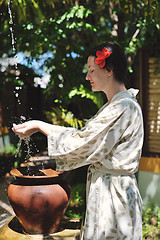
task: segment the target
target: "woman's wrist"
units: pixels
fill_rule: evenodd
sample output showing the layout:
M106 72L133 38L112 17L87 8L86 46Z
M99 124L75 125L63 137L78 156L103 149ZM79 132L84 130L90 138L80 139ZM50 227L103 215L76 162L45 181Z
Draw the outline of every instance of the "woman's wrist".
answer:
M41 131L41 129L42 121L38 120L33 120L33 124L35 131L38 131L36 132Z
M47 136L49 132L49 130L51 126L51 124L38 120L35 120L35 124L34 122L35 126L35 128L36 130L41 132L42 133Z

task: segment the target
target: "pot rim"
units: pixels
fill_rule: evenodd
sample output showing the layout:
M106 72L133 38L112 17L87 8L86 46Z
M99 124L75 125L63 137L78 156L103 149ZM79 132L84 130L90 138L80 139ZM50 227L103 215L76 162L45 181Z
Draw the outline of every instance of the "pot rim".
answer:
M39 176L35 176L23 175L19 170L15 168L16 169L12 169L10 172L11 175L17 178L33 179L47 179L54 178L58 178L66 174L68 172L64 171L57 171L58 176L52 176L54 175L50 176L49 175Z

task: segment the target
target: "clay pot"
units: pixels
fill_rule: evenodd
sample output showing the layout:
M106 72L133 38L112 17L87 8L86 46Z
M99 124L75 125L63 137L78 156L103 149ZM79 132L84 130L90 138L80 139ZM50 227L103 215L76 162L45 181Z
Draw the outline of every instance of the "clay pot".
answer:
M8 198L11 205L19 221L22 225L26 233L33 234L48 234L56 232L62 218L68 206L71 192L71 189L67 182L63 178L63 173L56 173L52 174L52 170L49 171L48 176L44 174L41 176L25 176L16 169L12 169L11 174L16 178L14 183L9 185L8 190Z

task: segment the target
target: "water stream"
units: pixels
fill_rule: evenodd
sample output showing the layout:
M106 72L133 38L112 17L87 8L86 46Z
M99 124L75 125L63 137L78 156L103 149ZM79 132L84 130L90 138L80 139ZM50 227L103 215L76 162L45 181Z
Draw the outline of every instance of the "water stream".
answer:
M8 7L9 19L10 31L11 39L12 49L12 53L16 56L14 57L15 61L14 65L16 72L16 80L19 80L18 72L18 68L16 52L17 52L16 48L15 44L16 45L14 34L14 28L13 30L14 23L13 16L11 8L12 0L8 0ZM30 137L26 137L28 138L19 138L18 147L17 145L16 153L15 157L17 158L18 157L18 153L21 151L22 144L23 142L27 149L26 154L25 162L27 162L29 158L32 158L32 152L30 147L30 143L31 141ZM19 98L19 91L23 88L20 86L16 86L14 92L14 94L17 100L18 104L21 104L21 102ZM26 121L27 120L25 116L20 116L20 122L18 123L22 123ZM37 154L39 151L34 143L34 146L36 149ZM42 161L41 166L41 168L44 169L44 165ZM28 172L30 171L30 166L28 165L27 164ZM38 157L37 158L38 160Z
M13 28L14 24L13 17L12 13L11 6L12 1L10 0L8 0L8 8L9 18L9 22L10 28L9 26L11 39L12 49L12 53L15 54L16 54L16 50L15 43L16 45L14 34L14 30ZM16 75L16 80L19 80L19 76L17 75L19 75L17 60L17 56L14 56L15 62L14 60L14 64ZM14 92L15 96L17 99L18 104L21 104L21 102L19 98L19 95L18 90L22 89L21 88L20 86L16 86Z
M11 5L12 1L10 0L8 0L8 11L10 19L9 22L10 26L11 38L12 47L13 53L14 55L16 52L15 43L13 31L13 26L12 28L13 24L13 18L11 9ZM16 62L16 66L17 68L17 64Z

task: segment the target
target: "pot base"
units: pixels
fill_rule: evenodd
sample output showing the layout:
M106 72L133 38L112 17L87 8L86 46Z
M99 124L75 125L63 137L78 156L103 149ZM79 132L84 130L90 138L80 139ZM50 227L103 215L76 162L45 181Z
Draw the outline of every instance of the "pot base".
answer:
M80 221L74 222L74 228L68 229L63 229L61 226L62 230L56 233L47 235L40 234L34 235L27 234L23 232L23 229L17 218L14 216L12 216L3 226L0 230L0 239L3 240L46 240L61 240L59 239L68 240L78 240L80 236L80 230L81 225Z

